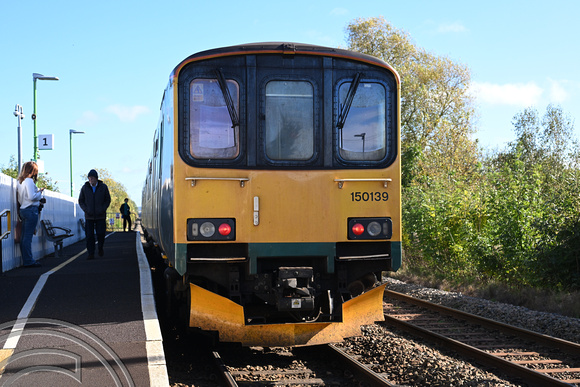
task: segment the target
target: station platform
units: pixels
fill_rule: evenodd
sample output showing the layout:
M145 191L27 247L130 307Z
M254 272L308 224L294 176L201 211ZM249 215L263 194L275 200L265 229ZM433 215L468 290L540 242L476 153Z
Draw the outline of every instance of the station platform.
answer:
M64 248L60 256L48 256L40 260L41 268L18 268L0 275L0 386L169 386L160 329L155 308L149 266L143 251L139 232L119 232L106 235L104 256L88 260L84 240Z

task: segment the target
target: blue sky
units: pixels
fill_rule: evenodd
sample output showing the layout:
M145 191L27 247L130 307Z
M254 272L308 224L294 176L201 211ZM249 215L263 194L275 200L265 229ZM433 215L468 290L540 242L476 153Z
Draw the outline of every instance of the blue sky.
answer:
M16 103L22 106L26 117L22 122L23 161L31 160L33 151L33 89L32 72L59 77L60 81L37 81L37 134L54 134L54 149L41 151L40 156L50 177L57 182L62 193L70 194L69 129L86 132L73 137L73 177L76 197L83 181L80 176L93 168L106 168L114 179L125 185L131 198L139 204L154 129L157 123L160 101L171 70L183 59L193 53L210 48L260 41L290 41L346 48L345 26L354 19L382 16L397 28L407 31L417 45L437 55L443 55L468 66L472 72L473 90L479 117L476 136L485 148L500 148L513 138L512 117L527 107L535 107L542 115L549 103L558 105L574 119L577 136L580 131L580 26L580 0L525 1L492 0L487 2L410 0L306 1L191 1L103 0L96 2L56 0L49 1L3 1L0 19L0 166L7 166L11 155L18 156L17 119L13 114Z

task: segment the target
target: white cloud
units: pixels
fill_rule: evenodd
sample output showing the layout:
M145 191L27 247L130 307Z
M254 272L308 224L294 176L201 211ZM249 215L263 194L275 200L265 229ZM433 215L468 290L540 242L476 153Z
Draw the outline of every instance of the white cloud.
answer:
M138 116L144 114L149 113L149 109L144 106L123 106L118 104L109 106L105 109L107 112L115 114L122 122L132 122L136 120Z
M453 22L455 23L445 24L440 24L437 29L438 34L439 33L457 33L466 32L467 28L462 24L458 22Z
M127 166L124 166L121 170L122 173L129 174L137 174L138 176L145 175L145 172L149 169L145 166L146 167L135 168L131 168Z
M471 88L471 92L479 101L490 104L497 105L509 105L525 107L537 104L544 90L533 82L529 82L525 84L505 84L501 85L497 84L473 82Z
M330 15L335 16L341 16L346 15L349 13L347 9L343 8L335 8L330 11Z
M307 40L311 42L317 42L313 44L324 45L331 47L335 46L339 46L339 43L337 43L334 37L324 34L317 30L308 30L303 33L309 38Z
M99 118L97 114L91 111L84 111L81 116L80 118L75 121L75 125L78 127L83 126L89 126L93 125L99 121Z
M569 96L569 94L565 87L566 81L558 81L551 79L547 79L550 83L550 101L556 103L561 103L567 100Z

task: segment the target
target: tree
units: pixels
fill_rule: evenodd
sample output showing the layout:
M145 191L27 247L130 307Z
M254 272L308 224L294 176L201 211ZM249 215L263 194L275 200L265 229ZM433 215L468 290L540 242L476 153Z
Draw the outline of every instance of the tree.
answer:
M474 111L472 98L468 92L470 84L470 70L465 66L457 63L448 58L434 55L415 45L406 32L396 29L382 17L364 19L356 19L347 26L347 40L349 49L378 57L393 66L401 76L401 135L403 186L408 187L419 176L424 175L423 169L439 170L442 165L445 171L453 170L456 175L459 167L466 173L471 171L477 164L478 151L476 142L472 140Z
M564 114L560 107L549 105L541 118L536 110L531 107L515 115L513 122L516 139L510 143L505 151L498 153L488 161L490 223L487 232L495 248L482 254L481 268L497 278L516 284L565 288L580 287L580 261L577 254L580 238L577 234L580 222L580 178L578 141L573 137L574 127L571 118Z
M51 191L56 192L60 192L58 186L58 181L53 182L52 179L45 174L41 174L38 176L37 185L40 188L44 188ZM4 167L0 168L0 172L1 172L17 180L19 174L17 161L15 159L14 155L11 154L8 167Z
M393 66L401 76L401 140L403 239L406 260L419 266L426 265L431 272L438 271L460 275L471 268L469 238L474 228L481 227L482 219L479 213L481 196L470 194L471 184L479 185L481 168L477 142L472 139L474 110L472 99L468 91L470 83L470 73L468 68L446 57L436 56L415 45L406 32L396 29L382 17L354 20L347 28L349 49L378 57Z
M580 147L574 136L574 122L558 107L549 105L542 117L535 109L528 108L517 114L512 121L516 137L504 150L483 156L476 141L472 139L475 113L469 92L470 76L468 68L447 58L434 55L415 45L407 33L396 29L381 17L355 20L347 28L349 49L380 57L394 67L401 75L401 130L403 242L406 267L456 281L498 279L511 286L533 286L567 290L580 289Z

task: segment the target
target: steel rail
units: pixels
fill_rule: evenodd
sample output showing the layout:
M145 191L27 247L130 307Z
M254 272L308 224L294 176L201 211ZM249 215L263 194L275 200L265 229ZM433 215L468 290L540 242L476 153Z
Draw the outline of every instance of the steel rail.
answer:
M214 363L217 368L219 372L220 378L224 384L219 384L227 387L237 387L238 385L231 373L228 371L227 367L221 358L218 352L212 350L212 355Z
M362 363L334 344L329 344L318 346L313 350L320 351L320 355L328 361L331 359L342 366L342 370L348 370L361 383L366 385L392 387L397 386L388 381L385 377L380 374L373 371L369 366ZM212 358L217 369L218 377L218 381L221 385L229 387L236 387L240 385L245 385L253 383L259 383L257 380L236 382L236 375L240 372L230 372L218 352L212 350ZM292 383L298 383L302 385L320 385L325 383L323 379L310 377L303 379L292 379ZM314 349L307 347L294 347L297 352L293 354L299 359L301 358L300 352L304 351L311 351ZM289 370L290 374L296 373L297 376L305 371L303 370ZM277 370L278 377L286 375L286 371ZM278 379L279 384L284 381ZM266 373L271 372L267 370Z
M538 371L528 368L448 337L428 330L385 314L385 323L438 343L457 352L522 378L535 385L550 386L571 386L568 382L561 381ZM497 330L515 335L519 337L534 340L543 344L562 349L569 353L574 354L580 353L580 345L564 340L548 336L524 329L511 326L478 316L432 303L385 289L385 297L393 298L431 310L452 316L452 317Z
M513 326L472 314L450 308L419 299L400 293L385 289L383 296L400 300L412 304L441 312L456 318L471 322L479 325L491 328L520 337L526 338L538 343L540 343L554 347L554 346L572 355L580 355L580 344L542 334L526 329Z
M371 368L355 359L355 358L348 354L344 351L333 344L328 344L328 348L336 355L341 362L346 365L346 367L354 369L354 372L358 378L372 386L397 386L391 383L386 379L379 374L371 370Z

